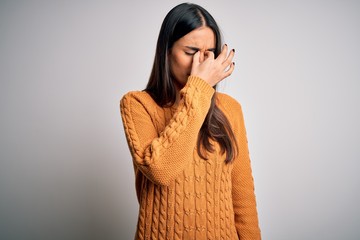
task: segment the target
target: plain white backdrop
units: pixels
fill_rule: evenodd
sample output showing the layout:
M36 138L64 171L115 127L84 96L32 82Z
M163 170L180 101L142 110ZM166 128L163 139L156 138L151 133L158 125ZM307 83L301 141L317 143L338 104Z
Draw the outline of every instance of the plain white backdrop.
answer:
M167 12L182 1L80 1L19 1L1 0L0 8L0 239L42 239L133 239L137 217L137 203L134 185L134 172L119 113L119 100L127 91L143 89L147 83L153 60L156 42L161 23ZM229 94L242 103L246 123L258 204L259 219L264 240L300 240L304 239L351 240L360 239L360 163L360 65L360 2L347 0L264 1L225 1L193 1L204 7L214 16L221 28L225 42L236 51L236 68L232 76L220 85L219 90Z

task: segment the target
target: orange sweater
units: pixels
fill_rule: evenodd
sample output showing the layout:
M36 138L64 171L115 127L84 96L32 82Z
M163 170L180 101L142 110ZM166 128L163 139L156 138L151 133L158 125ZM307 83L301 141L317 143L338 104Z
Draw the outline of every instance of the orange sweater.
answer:
M196 143L198 134L210 106L211 98L215 92L213 88L200 78L194 76L190 76L187 83L180 93L180 101L177 107L165 108L158 106L146 91L128 92L121 100L120 108L127 141L132 155L135 172L137 197L139 202L139 214L136 235L135 239L182 239L187 240L194 239L198 240L207 239L248 239L254 240L261 239L256 207L254 188L245 130L241 107L237 101L225 94L216 93L217 104L227 117L233 129L239 145L239 154L232 164L224 164L225 155L220 153L220 147L215 143L216 152L208 154L208 160L201 159L197 154Z

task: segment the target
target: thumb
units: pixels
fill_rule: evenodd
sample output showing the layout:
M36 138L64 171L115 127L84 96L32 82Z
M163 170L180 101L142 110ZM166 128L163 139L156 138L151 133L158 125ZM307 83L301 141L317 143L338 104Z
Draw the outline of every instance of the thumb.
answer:
M193 68L199 65L200 63L200 51L197 51L193 56L192 68Z

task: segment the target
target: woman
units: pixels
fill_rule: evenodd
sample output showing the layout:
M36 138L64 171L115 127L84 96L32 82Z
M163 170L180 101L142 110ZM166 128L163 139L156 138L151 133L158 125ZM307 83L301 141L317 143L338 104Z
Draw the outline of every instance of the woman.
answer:
M177 6L168 13L163 22L158 39L154 63L149 81L145 90L127 93L122 99L120 105L122 118L128 143L132 156L135 170L137 195L140 207L136 235L135 239L252 239L260 239L255 197L245 129L241 107L237 101L227 95L215 92L216 85L232 73L235 65L232 60L236 50L229 50L227 45L222 46L219 28L211 15L199 5L185 3Z

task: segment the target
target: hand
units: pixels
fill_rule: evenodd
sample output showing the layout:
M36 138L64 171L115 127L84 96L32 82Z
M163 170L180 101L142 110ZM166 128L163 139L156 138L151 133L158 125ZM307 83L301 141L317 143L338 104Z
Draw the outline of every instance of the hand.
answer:
M206 81L209 85L213 86L227 77L230 76L234 69L235 63L232 62L235 52L233 48L228 55L228 46L225 44L219 56L215 60L214 53L210 51L206 51L204 54L204 61L200 62L200 51L196 52L193 58L191 74L197 76Z

